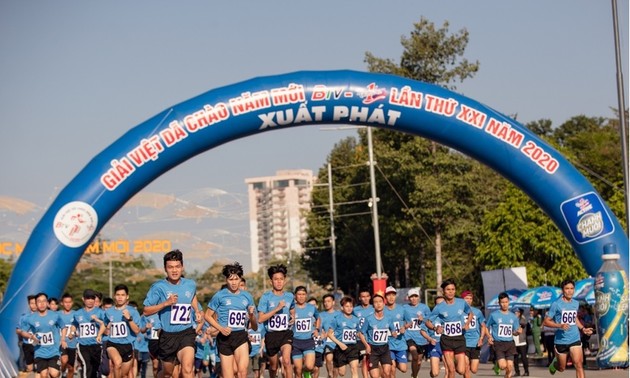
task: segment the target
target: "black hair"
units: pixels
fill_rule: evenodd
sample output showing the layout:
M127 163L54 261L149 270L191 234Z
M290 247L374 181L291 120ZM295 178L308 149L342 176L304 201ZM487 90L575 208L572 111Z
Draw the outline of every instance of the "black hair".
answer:
M565 288L563 287L569 284L572 284L575 288L575 282L571 279L567 279L563 281L562 282L560 287L563 289Z
M49 297L49 302L54 302L58 304L59 304L59 300L55 297L51 297L50 299Z
M322 298L322 302L323 301L328 297L332 298L334 302L334 295L333 295L329 293L325 294L324 294Z
M312 297L308 298L307 302L315 301L315 303L318 303L318 301L316 297Z
M178 249L175 249L165 254L163 258L164 263L164 267L166 267L166 263L169 261L178 261L182 263L183 266L183 256L182 252Z
M120 290L124 290L127 295L129 294L129 292L128 287L124 284L118 284L114 289L114 293L115 293Z
M372 295L371 292L371 290L367 288L361 288L359 291L359 295L364 292L366 292L370 294L370 296Z
M63 300L65 298L71 298L71 299L73 298L71 294L69 292L65 292L62 296L61 299Z
M456 286L456 284L454 280L450 278L442 282L441 286L440 286L443 291L448 285L452 285Z
M32 294L27 296L27 301L30 302L32 300L36 299L37 295Z
M509 298L509 296L507 292L503 292L499 294L498 297L499 303L502 299L506 298Z
M282 264L277 264L279 265L270 266L268 269L268 275L270 279L272 279L274 274L278 273L282 273L286 278L287 272L287 268L286 266Z
M225 278L229 278L232 275L237 275L237 276L242 279L243 274L243 268L241 264L237 262L232 263L234 264L228 264L223 267L222 272Z
M354 305L354 300L353 298L348 296L344 296L340 301L340 305L343 306L347 303L352 303L350 304Z
M131 307L132 306L135 308L139 307L138 306L137 302L135 301L131 301L128 303Z
M303 292L307 293L307 290L305 286L300 286L302 285L298 286L297 286L294 291L294 294L297 294L299 290L300 291L305 291Z
M114 305L114 301L113 299L109 297L105 297L102 301L102 305Z
M101 300L103 300L103 296L102 292L96 291L95 290L96 296L97 298L98 296L99 300L103 301Z
M35 295L34 296L35 300L36 299L42 296L44 296L48 302L49 298L47 294L43 292L40 292Z

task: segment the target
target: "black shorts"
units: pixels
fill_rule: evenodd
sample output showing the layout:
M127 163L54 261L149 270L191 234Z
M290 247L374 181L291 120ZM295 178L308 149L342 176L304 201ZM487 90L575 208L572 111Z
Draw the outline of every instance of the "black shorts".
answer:
M419 355L424 355L425 347L424 345L420 346L413 340L411 339L406 341L408 348L408 350L412 350L410 349L415 348Z
M22 349L24 356L24 363L27 365L32 365L34 362L34 344L24 343L22 345Z
M186 347L191 347L196 351L196 345L195 341L196 335L195 329L191 327L179 332L167 332L163 330L160 332L158 358L163 361L172 362L176 360L178 352Z
M105 346L107 351L110 347L116 350L122 359L122 363L127 362L133 359L134 355L133 344L120 344L114 343L110 341L107 341ZM109 350L108 355L109 357ZM111 356L110 359L111 361Z
M465 353L467 357L471 360L479 360L480 356L480 352L481 348L479 347L467 347Z
M580 346L581 348L582 344L580 340L570 344L555 344L555 348L557 353L560 354L568 354L571 348L576 346Z
M67 355L68 359L67 364L71 366L74 366L76 362L76 348L62 348L60 349L61 353L61 356Z
M315 366L321 368L323 365L323 354L320 352L315 352Z
M287 344L291 345L293 341L293 334L292 330L286 330L284 331L279 331L269 332L265 334L265 342L267 354L270 358L271 357L275 356L280 350L283 345Z
M440 339L441 348L443 353L452 352L456 354L465 353L466 351L466 341L464 335L454 336L450 336L442 335Z
M148 343L148 347L149 353L152 359L157 359L159 354L159 340L149 340Z
M39 357L34 359L34 371L37 373L41 373L41 372L50 368L60 371L61 369L61 361L59 355L51 358L41 358Z
M246 343L249 343L249 338L248 334L246 330L232 331L227 337L220 333L217 336L217 347L220 354L226 356L232 356L237 348Z
M361 360L365 357L366 353L365 345L360 341L359 341L357 337L357 344L359 355L359 360Z
M333 367L338 368L349 364L351 361L359 359L359 350L357 344L348 344L346 350L342 350L338 345L335 349L333 353Z
M516 349L514 341L498 341L494 340L494 348L496 359L497 361L501 359L509 360L513 360L516 353Z
M383 345L371 345L371 352L369 355L369 364L368 366L369 370L375 369L379 369L379 362L381 366L382 365L391 365L392 363L391 355L388 344Z

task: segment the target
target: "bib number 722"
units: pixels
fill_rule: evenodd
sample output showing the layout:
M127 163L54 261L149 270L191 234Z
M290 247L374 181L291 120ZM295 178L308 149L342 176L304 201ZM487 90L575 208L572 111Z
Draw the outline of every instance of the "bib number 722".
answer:
M180 303L171 305L171 309L170 324L190 324L191 320L191 314L192 308L190 304L178 304Z

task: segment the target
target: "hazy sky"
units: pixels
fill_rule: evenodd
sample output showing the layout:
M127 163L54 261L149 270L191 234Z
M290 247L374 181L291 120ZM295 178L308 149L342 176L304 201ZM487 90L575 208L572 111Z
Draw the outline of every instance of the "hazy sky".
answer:
M218 87L257 77L303 70L365 69L364 52L398 60L402 51L399 39L423 16L439 25L448 20L451 32L466 28L471 35L465 57L481 62L479 74L458 86L457 91L506 114L516 114L522 123L549 117L556 126L576 115L613 117L611 108L618 108L611 1L573 0L545 1L376 1L153 1L9 1L0 2L0 142L1 196L19 197L45 208L62 188L96 155L131 128L168 107ZM237 203L246 191L244 178L271 175L281 169L304 168L318 171L336 141L356 131L322 131L315 126L266 133L227 144L192 159L156 180L144 190L185 197L202 188L220 188ZM246 221L237 219L232 225L222 225L239 237L222 243L232 244L248 267L248 227ZM624 75L628 78L628 1L619 1L619 7ZM6 235L16 235L6 222L0 222L0 243ZM148 222L142 232L164 232L162 225ZM219 243L206 230L199 230L199 239ZM245 204L230 209L241 217ZM41 211L33 216L32 225L41 218ZM124 237L136 238L128 228Z

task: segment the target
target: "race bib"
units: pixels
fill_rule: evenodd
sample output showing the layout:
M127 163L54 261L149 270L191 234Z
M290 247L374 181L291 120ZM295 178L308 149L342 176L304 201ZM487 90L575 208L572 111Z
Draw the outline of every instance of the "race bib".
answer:
M473 316L469 325L469 329L475 329L477 326L477 320L476 316Z
M159 338L159 329L157 329L151 328L150 335L150 339L153 340L158 340Z
M443 334L447 336L458 336L462 335L462 326L461 322L445 322L443 326Z
M109 337L112 338L124 338L128 336L128 328L126 323L124 322L113 322L111 323L110 324Z
M44 333L37 333L37 337L39 341L39 345L42 346L50 346L54 345L54 340L52 332L48 332Z
M82 338L91 338L96 337L98 333L98 329L95 323L80 323L79 326L79 337Z
M352 344L356 343L356 330L352 329L344 329L342 332L342 343L347 344Z
M288 315L286 314L274 314L268 321L267 328L271 331L281 331L286 330L289 328L288 321Z
M295 322L295 330L298 332L310 332L312 328L312 325L311 318L304 318L302 319L297 319Z
M177 325L183 324L186 325L191 323L191 316L192 308L190 304L182 304L179 303L171 305L170 322L170 324Z
M233 310L229 310L228 315L228 327L233 328L245 328L247 319L247 315L246 311Z
M251 345L260 345L261 343L261 334L257 333L256 333L249 335Z
M506 324L499 324L498 326L498 330L497 332L499 337L512 337L512 325Z
M385 343L389 340L388 339L389 330L385 329L374 329L372 335L372 342L376 344L380 344Z
M576 311L562 311L561 316L561 322L559 322L563 324L576 325L577 313Z
M408 329L414 331L419 331L421 328L421 322L419 319L415 318L413 320L412 318L411 327Z

